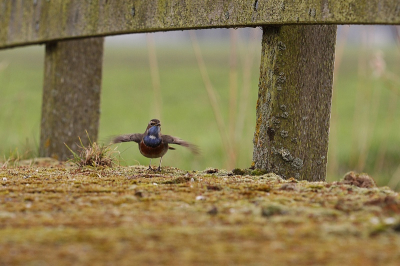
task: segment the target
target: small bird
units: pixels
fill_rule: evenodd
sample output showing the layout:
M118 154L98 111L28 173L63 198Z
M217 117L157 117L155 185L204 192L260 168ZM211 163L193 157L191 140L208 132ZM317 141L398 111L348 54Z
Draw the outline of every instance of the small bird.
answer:
M150 162L148 170L152 170L151 165L151 160L154 158L160 158L160 161L158 169L156 170L161 171L161 167L162 157L167 153L168 149L175 150L175 148L169 146L169 144L175 144L183 146L189 148L193 153L197 154L198 150L197 146L175 137L168 135L161 135L161 122L157 119L151 119L144 133L143 134L139 133L130 134L122 135L115 137L112 142L115 143L128 142L133 141L138 143L139 149L142 155L148 158L150 158Z

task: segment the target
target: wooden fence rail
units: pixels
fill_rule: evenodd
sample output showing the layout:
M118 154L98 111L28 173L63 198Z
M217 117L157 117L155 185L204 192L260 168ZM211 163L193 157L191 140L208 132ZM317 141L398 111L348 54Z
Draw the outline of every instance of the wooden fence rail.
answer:
M185 0L148 0L144 1L100 0L11 0L0 0L0 49L9 47L50 42L74 38L104 36L131 33L211 28L244 27L291 24L400 24L400 2L391 0L304 0L300 1L288 0Z
M262 47L257 109L257 118L254 144L253 165L257 168L275 172L286 178L292 177L309 180L324 180L326 171L335 41L337 24L400 24L400 2L391 0L233 0L218 1L214 0L149 0L145 1L99 0L70 1L52 0L0 0L0 49L35 44L46 44L46 52L40 145L40 155L66 159L69 153L62 143L73 146L75 136L84 136L84 130L88 130L92 136L97 136L101 85L103 39L95 37L132 33L212 28L251 27L263 27Z

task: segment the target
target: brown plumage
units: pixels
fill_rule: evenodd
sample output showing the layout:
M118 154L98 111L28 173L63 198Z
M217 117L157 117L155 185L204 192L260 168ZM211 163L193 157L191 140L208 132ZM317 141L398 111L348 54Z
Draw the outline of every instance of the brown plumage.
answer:
M160 158L160 163L158 169L160 172L161 168L162 157L167 153L168 149L175 150L175 148L169 146L169 144L174 144L183 146L189 149L194 153L197 154L198 150L197 146L187 142L179 138L168 135L161 135L161 122L157 119L151 119L144 133L143 134L139 133L130 134L122 135L115 137L112 142L114 143L129 142L134 142L138 143L139 149L142 155L150 159L149 169L151 169L151 158Z

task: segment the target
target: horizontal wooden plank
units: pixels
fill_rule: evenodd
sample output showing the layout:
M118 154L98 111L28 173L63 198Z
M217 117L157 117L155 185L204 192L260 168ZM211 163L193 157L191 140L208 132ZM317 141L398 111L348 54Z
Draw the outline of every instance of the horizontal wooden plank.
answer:
M0 49L9 47L48 42L66 39L144 32L225 27L250 27L273 24L400 24L400 1L386 0L279 0L150 0L143 1L137 0L16 0L0 0Z

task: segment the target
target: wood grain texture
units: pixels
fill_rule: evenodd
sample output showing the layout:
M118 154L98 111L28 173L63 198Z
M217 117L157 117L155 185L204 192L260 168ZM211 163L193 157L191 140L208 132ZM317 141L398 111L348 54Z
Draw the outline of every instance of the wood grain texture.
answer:
M145 32L192 29L232 27L251 27L282 24L400 24L400 2L391 0L304 0L300 1L286 0L226 0L222 1L208 0L201 1L195 0L148 0L144 1L134 0L127 1L107 0L35 0L31 1L19 0L0 0L0 48L42 43L67 39Z
M294 26L268 27L264 28L262 42L262 51L257 109L257 118L254 145L253 162L256 169L261 169L278 174L285 178L305 179L311 181L325 180L326 171L327 155L332 90L336 29L335 25L299 25Z
M57 42L46 45L45 66L40 143L39 152L39 156L44 157L52 157L61 160L65 160L71 157L71 152L65 147L64 143L68 145L72 150L77 151L78 136L84 145L88 145L89 141L85 131L87 131L92 141L97 141L100 111L100 99L102 68L103 48L104 38L87 38L89 39Z

